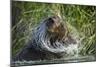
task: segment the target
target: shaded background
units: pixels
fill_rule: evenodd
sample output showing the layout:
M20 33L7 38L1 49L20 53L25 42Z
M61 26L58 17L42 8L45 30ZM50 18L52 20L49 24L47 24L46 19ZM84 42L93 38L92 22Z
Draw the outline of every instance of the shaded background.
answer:
M78 37L79 36L81 40L82 38L81 42L81 46L82 46L79 51L79 54L83 56L86 55L95 55L96 53L96 47L95 49L96 45L96 7L94 6L80 5L64 4L57 4L43 3L29 2L13 1L12 4L12 25L11 29L12 37L12 47L11 45L12 51L12 56L14 56L24 47L30 38L31 40L31 34L33 29L36 28L37 24L38 26L40 22L44 19L48 17L56 14L60 15L63 19L64 22L66 22L67 27L68 25L69 31L78 31L72 33L77 34L78 32Z

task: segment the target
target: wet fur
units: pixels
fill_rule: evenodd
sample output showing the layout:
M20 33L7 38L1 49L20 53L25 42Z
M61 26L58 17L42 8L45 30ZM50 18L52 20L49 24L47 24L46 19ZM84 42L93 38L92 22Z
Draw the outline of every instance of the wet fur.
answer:
M42 21L42 23L40 23L40 24L33 32L32 38L22 50L13 58L13 61L22 61L24 60L29 61L33 60L31 61L36 60L47 60L56 59L60 58L64 56L64 54L66 54L68 44L74 43L75 44L76 42L68 33L67 27L63 24L64 23L60 21L61 19L57 16L52 16L54 17L50 17Z

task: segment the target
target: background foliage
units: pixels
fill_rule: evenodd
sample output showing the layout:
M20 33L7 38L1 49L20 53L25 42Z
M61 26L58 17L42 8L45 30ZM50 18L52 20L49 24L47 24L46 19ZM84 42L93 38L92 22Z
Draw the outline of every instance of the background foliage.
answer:
M31 36L32 30L34 27L35 29L37 25L44 19L50 16L57 14L61 16L62 17L64 22L66 22L66 26L67 24L70 30L71 27L73 30L77 30L78 31L73 33L78 33L80 38L82 39L81 42L81 44L82 48L80 48L79 53L81 55L95 55L96 51L96 22L96 7L94 6L83 5L61 4L55 4L45 3L41 3L27 2L13 1L12 4L12 25L11 29L12 37L12 47L11 45L12 50L12 54L13 56L17 54L26 43L27 43Z

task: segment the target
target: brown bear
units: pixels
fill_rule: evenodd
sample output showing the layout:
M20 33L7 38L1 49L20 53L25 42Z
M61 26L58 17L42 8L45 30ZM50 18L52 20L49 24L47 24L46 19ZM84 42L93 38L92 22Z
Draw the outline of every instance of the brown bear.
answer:
M50 17L49 17L42 21L42 23L40 23L40 25L34 30L33 31L32 38L22 50L12 59L14 61L12 62L19 61L24 61L24 60L28 61L43 60L48 60L60 58L64 56L65 53L66 55L66 46L67 48L68 44L73 43L75 44L77 42L69 35L68 31L69 32L67 27L65 23L61 21L62 19L58 16L52 16Z

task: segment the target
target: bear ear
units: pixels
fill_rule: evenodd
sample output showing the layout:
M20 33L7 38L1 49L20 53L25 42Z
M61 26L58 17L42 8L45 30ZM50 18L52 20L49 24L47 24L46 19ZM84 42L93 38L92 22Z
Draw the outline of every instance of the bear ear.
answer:
M57 16L53 16L53 18L58 19L60 19L60 17L56 15Z

